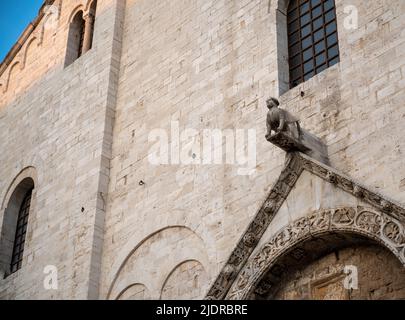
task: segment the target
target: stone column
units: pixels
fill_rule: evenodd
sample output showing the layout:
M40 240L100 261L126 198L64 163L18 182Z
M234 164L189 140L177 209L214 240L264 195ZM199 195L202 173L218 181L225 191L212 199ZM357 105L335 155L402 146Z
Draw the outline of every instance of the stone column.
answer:
M82 52L83 54L90 50L92 46L93 34L94 25L94 21L95 19L93 14L89 13L84 17L85 23L85 28L83 44L83 48Z

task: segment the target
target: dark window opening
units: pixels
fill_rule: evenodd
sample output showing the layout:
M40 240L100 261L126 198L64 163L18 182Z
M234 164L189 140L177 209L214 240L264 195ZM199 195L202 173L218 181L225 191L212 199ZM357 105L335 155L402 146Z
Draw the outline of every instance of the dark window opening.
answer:
M90 38L90 45L89 49L91 49L93 46L94 33L95 25L95 20L97 8L97 0L94 0L91 5L90 8L90 14L91 18L90 27L91 31Z
M70 24L69 29L67 49L66 55L65 66L67 66L71 64L83 54L84 41L85 35L85 21L83 17L83 12L79 11L74 17Z

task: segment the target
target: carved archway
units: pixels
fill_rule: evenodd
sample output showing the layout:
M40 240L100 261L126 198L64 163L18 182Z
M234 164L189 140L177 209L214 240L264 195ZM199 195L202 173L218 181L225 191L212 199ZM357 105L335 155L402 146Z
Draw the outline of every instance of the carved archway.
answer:
M114 299L131 283L142 283L147 286L149 294L152 299L158 299L161 294L162 289L174 270L181 264L188 261L196 261L203 266L204 271L210 266L209 259L204 241L199 235L189 228L184 226L170 226L158 230L150 234L136 245L126 256L115 274L107 294L107 299ZM158 259L163 259L166 263L157 263ZM161 248L164 254L156 248ZM149 271L144 273L145 268ZM151 251L151 247L155 248Z
M286 226L273 236L270 240L263 244L247 262L238 275L227 295L227 299L248 299L253 292L258 286L260 282L270 269L275 266L280 259L288 254L293 254L298 245L306 242L310 239L312 239L326 235L342 235L351 234L376 241L394 254L405 267L405 224L386 213L359 206L360 207L351 207L321 210L299 219Z
M299 236L295 243L303 241L308 237L324 232L333 232L342 233L347 232L361 235L376 240L384 245L398 257L404 265L404 238L405 206L373 190L332 168L300 152L289 152L287 157L285 165L278 179L275 183L264 201L227 260L207 294L205 299L218 300L233 297L247 297L243 289L251 281L257 281L248 277L260 277L263 270L252 265L252 258L258 252L260 242L265 241L262 237L301 176L305 172L320 178L333 186L334 190L339 190L356 199L358 204L369 208L370 215L362 215L361 219L365 220L359 224L334 224L330 222L326 229L315 230L313 225L306 234ZM378 215L380 229L373 232L362 227L368 225L367 219L371 218ZM309 216L302 221L297 219L297 222L308 223ZM354 210L358 214L359 207ZM250 283L251 287L256 283Z

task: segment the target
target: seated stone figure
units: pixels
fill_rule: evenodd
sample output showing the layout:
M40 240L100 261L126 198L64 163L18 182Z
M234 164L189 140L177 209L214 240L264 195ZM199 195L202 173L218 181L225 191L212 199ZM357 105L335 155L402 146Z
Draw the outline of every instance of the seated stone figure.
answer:
M301 130L299 120L294 116L287 111L279 108L279 102L276 98L271 98L266 101L267 106L269 110L267 116L266 122L267 128L266 139L269 140L272 135L272 131L275 131L276 133L283 132L299 140L301 136Z

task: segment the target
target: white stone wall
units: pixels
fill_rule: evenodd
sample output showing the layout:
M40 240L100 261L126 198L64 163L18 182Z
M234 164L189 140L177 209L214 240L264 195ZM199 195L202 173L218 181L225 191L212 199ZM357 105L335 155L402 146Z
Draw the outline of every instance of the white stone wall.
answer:
M110 298L113 280L134 248L140 246L153 247L152 243L143 241L162 228L180 225L191 229L201 238L207 249L209 260L204 267L212 272L207 277L212 281L232 250L249 221L261 204L280 171L285 154L265 141L265 99L285 91L285 34L281 25L276 26L276 20L283 21L277 13L277 7L284 11L282 1L195 1L187 0L165 1L129 1L126 9L116 117L103 258L101 298ZM401 131L404 125L405 60L404 49L405 4L399 0L382 1L336 0L341 62L307 82L281 96L282 106L301 118L303 127L323 139L328 146L332 165L380 192L400 201L405 202L403 143ZM239 176L235 165L151 165L147 156L153 143L148 143L148 135L153 129L162 128L170 133L171 121L179 121L180 129L193 128L200 132L204 129L255 129L257 134L257 172L251 176ZM359 14L358 30L344 29L344 7L355 5ZM160 242L157 249L163 257L176 256L176 252ZM145 273L133 270L131 282L141 284ZM184 249L195 246L190 240ZM171 274L162 267L162 273Z

